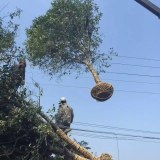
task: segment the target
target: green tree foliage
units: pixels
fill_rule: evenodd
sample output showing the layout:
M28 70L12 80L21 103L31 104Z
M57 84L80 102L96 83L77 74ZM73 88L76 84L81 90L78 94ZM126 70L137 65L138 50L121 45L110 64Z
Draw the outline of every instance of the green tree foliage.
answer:
M16 91L10 87L11 82L9 78L10 78L10 69L12 64L17 60L25 58L24 54L24 50L16 45L15 40L17 33L18 25L13 23L13 18L20 15L20 9L9 15L11 19L7 23L4 18L0 17L0 77L0 159L5 160L61 160L66 160L73 159L80 160L93 159L102 160L97 158L92 154L88 151L87 143L83 141L77 144L76 142L72 140L61 130L53 123L55 107L51 108L47 115L41 111L42 107L40 106L30 98L30 91L26 88L21 88L17 91ZM39 88L38 82L34 85ZM55 157L51 157L54 153Z
M5 62L9 62L10 61L14 58L16 60L22 59L24 55L24 50L20 48L20 47L16 45L15 38L17 37L17 33L18 27L19 25L14 23L13 20L15 17L20 16L21 11L22 10L18 9L14 12L9 14L9 15L2 17L0 15L0 56L1 54L0 61L0 66L5 60ZM6 19L9 19L7 22ZM15 56L12 56L13 55Z
M32 157L36 157L40 156L38 151L42 151L42 157L44 153L48 156L51 155L51 152L43 152L44 138L46 142L48 139L46 131L42 135L42 129L48 127L43 125L44 123L41 118L37 116L36 111L39 108L33 103L26 101L28 94L25 88L20 90L22 91L17 93L10 87L10 81L9 77L11 65L16 61L24 58L24 54L22 49L16 45L15 40L17 35L18 25L13 23L13 18L20 15L20 10L18 10L10 14L5 18L0 17L0 129L0 158L5 160L10 159L14 160L23 159L28 159ZM48 143L52 143L52 139L51 137ZM5 20L10 18L11 19L6 22Z
M17 33L18 25L13 23L12 19L20 14L20 9L9 15L11 19L7 23L4 18L0 17L0 79L0 159L7 160L46 160L59 159L61 154L61 160L65 156L64 147L68 144L63 140L62 140L51 126L43 119L39 113L41 112L41 107L37 103L32 101L29 97L30 93L26 88L22 88L16 93L10 86L11 81L9 81L10 69L12 64L16 61L24 58L24 54L21 48L16 46L15 40ZM51 116L50 115L51 119L54 119L52 112L50 112ZM52 109L49 110L54 112L54 105ZM55 153L55 158L51 157ZM39 87L37 83L34 86Z
M58 75L59 77L66 74L70 74L71 72L75 71L79 74L85 72L91 71L90 64L95 66L97 73L105 72L105 68L110 66L107 62L108 59L111 59L111 57L107 57L104 53L100 53L99 48L102 41L101 36L99 32L99 22L101 18L102 14L99 10L98 5L94 4L93 0L55 0L51 3L51 7L45 14L34 19L31 27L26 29L27 37L26 43L26 48L28 55L30 61L35 65L39 66L42 70L46 71L51 75ZM115 54L111 48L110 54Z

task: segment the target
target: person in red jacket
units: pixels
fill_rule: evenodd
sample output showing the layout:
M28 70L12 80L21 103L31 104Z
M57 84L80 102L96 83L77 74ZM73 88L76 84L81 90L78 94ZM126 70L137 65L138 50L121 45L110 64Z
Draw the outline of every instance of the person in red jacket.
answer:
M15 97L15 93L16 93L19 87L20 86L25 84L25 74L26 62L24 61L20 61L19 64L16 64L11 67L8 72L8 74L7 74L1 78L0 83L1 88L0 89L0 105L3 105L8 104L8 100L13 99L11 98Z

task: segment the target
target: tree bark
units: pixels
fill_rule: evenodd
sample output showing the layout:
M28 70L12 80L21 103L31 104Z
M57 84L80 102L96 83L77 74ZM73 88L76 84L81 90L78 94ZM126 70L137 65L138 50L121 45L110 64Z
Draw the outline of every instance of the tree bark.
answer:
M54 153L67 156L69 158L73 160L90 160L88 159L87 159L76 154L71 152L68 150L66 149L68 148L63 147L63 149L61 149L51 148L51 149L53 152Z
M53 149L53 151L62 155L65 155L69 157L74 160L113 160L111 156L109 154L105 153L101 154L101 156L96 158L93 154L92 154L86 149L78 144L74 141L69 138L64 132L49 119L43 112L40 111L38 112L40 116L44 118L52 127L55 132L64 140L74 149L77 151L78 151L85 157L82 157L69 151L64 145L63 148L64 149L56 150L58 149Z
M71 147L77 151L78 151L86 158L92 160L96 160L96 157L92 154L86 149L81 146L74 141L69 138L64 132L49 119L45 114L40 111L38 112L40 116L41 115L52 127L59 136L68 143Z
M112 156L110 156L110 155L106 153L102 153L100 157L97 158L97 160L113 160Z
M97 74L97 73L93 67L88 61L86 64L91 72L93 76L96 83L100 83L101 81L98 75Z

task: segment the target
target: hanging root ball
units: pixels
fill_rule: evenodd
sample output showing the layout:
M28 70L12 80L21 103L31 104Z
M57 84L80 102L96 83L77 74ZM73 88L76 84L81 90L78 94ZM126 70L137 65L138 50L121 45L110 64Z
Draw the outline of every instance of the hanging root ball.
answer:
M101 102L108 100L112 95L114 90L112 84L111 84L107 82L101 82L97 84L91 89L91 96L95 99L99 101L103 101Z

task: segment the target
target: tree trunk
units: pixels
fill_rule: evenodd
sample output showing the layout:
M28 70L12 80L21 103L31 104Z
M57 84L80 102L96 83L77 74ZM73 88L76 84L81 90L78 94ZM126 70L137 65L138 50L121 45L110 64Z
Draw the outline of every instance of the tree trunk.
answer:
M38 112L40 116L41 115L52 127L59 136L68 143L71 147L77 151L78 151L86 158L92 160L96 160L96 157L92 154L86 149L81 146L74 141L69 138L65 133L50 120L45 114L40 111Z
M39 115L45 119L52 127L59 136L68 143L71 147L77 151L78 151L85 157L82 157L69 151L68 150L66 147L63 147L63 150L60 150L52 149L56 152L60 154L65 155L73 159L74 160L113 160L111 156L109 154L105 153L101 154L101 156L96 158L93 154L92 154L85 148L81 146L74 141L69 138L65 133L50 120L43 112L39 111Z
M54 153L62 155L66 155L68 159L69 160L69 159L74 160L89 160L76 154L71 152L64 147L62 148L64 149L55 149L54 147L50 149L54 152L52 153Z
M101 81L98 75L97 74L97 73L93 67L88 61L86 64L91 72L93 76L96 83L100 83Z

